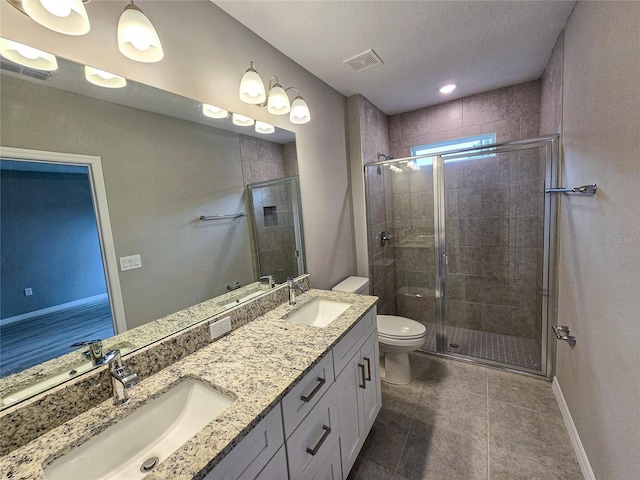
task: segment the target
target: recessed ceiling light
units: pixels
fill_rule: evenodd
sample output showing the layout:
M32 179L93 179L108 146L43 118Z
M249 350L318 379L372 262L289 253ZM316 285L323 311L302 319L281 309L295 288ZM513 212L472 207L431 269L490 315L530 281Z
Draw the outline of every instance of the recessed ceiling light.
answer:
M450 84L444 86L439 89L440 93L446 94L451 93L454 89L455 91L456 85L454 84Z

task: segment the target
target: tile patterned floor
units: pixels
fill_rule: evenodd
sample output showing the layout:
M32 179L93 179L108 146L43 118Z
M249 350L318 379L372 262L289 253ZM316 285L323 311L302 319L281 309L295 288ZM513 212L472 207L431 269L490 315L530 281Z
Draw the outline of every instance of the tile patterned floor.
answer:
M458 345L457 349L449 346L448 351L499 362L509 365L539 370L541 354L540 349L536 342L531 339L456 327L447 327L448 340L449 344ZM436 352L436 328L434 323L426 323L427 339L423 347L425 351Z
M583 477L549 382L490 368L442 358L417 352L410 355L414 377L411 384L403 386L390 385L383 382L381 411L347 480L579 480Z

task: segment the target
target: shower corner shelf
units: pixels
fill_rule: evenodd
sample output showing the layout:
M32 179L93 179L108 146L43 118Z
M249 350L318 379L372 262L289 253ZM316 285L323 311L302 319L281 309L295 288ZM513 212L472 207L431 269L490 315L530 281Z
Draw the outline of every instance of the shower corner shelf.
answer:
M399 289L396 293L403 296L413 298L424 298L435 299L435 291L432 289L420 287L414 287L404 286Z

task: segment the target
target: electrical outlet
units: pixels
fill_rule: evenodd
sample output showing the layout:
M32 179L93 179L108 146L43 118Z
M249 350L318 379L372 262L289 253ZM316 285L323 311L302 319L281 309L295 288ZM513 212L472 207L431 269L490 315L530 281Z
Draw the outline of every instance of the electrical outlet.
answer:
M219 337L230 331L231 331L231 319L229 316L210 324L211 339L214 340Z
M24 294L25 296L29 296L33 295L33 293L32 288L25 288L24 290Z

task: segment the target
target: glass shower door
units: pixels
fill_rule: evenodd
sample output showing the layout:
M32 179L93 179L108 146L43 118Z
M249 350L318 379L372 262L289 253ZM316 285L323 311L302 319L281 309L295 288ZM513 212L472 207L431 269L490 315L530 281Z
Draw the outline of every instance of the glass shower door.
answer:
M547 174L549 147L546 143L518 144L496 150L443 156L439 159L443 180L442 193L444 232L440 239L444 246L443 265L441 271L444 288L441 307L443 316L441 352L453 355L467 356L538 372L543 368L544 331L543 304L545 252L545 178Z

